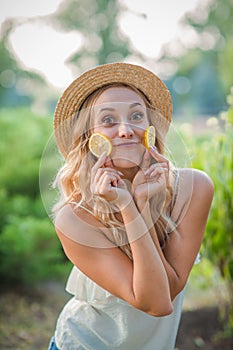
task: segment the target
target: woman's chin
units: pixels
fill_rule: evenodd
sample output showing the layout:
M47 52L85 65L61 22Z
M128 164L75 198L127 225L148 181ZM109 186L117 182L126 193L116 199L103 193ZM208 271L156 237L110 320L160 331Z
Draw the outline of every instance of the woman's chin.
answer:
M112 161L114 165L114 167L118 168L127 169L138 167L141 162L141 159L131 159L133 160L126 159L122 159L118 158L116 159L112 158Z

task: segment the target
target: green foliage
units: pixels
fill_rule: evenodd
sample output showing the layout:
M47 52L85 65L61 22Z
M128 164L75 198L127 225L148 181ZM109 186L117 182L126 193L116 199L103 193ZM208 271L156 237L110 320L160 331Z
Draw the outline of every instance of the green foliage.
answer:
M62 264L65 264L65 260L62 259L61 248L60 244L54 232L52 224L47 218L39 219L31 216L27 216L22 218L18 216L10 216L7 223L4 227L0 237L0 252L2 260L1 267L1 277L2 283L16 283L25 284L34 283L47 278L58 277L62 272Z
M210 233L212 231L211 239L205 241L209 257L216 263L220 270L222 275L227 281L229 288L229 293L231 305L229 323L232 333L233 331L233 249L232 251L233 243L233 119L232 121L233 103L229 110L224 115L226 122L225 133L216 136L215 143L215 147L213 151L217 158L210 166L210 171L215 171L214 181L216 193L210 217L209 226Z
M39 192L38 183L38 168L43 146L43 140L45 143L46 131L45 118L37 118L32 115L31 116L25 108L20 110L2 110L0 117L0 139L1 137L0 151L2 163L0 177L0 183L3 184L9 194L22 193L34 197ZM47 138L48 136L48 129L47 131Z
M233 28L232 24L233 8L233 4L232 0L212 0L199 3L195 10L186 13L182 20L188 31L189 27L195 34L196 38L192 41L179 43L183 49L183 53L178 53L174 55L174 48L172 49L173 43L164 47L164 55L161 60L175 62L177 69L174 75L169 79L168 84L171 89L174 102L174 110L177 115L181 114L185 116L191 110L193 114L206 115L216 115L226 107L225 102L225 97L233 84L233 67L232 63L233 45Z
M209 35L209 40L214 40L215 44L212 51L212 55L215 55L217 60L216 65L216 70L222 85L224 89L224 93L227 94L233 84L233 70L232 63L233 41L232 39L233 35L232 17L233 15L233 2L230 0L212 0L209 11L208 16L206 21L202 21L195 19L195 15L189 17L189 21L202 36Z
M204 240L203 250L208 258L219 270L221 275L225 280L229 290L230 307L229 326L233 333L233 243L233 88L228 98L229 110L221 114L221 118L224 122L224 127L219 127L219 131L211 138L207 141L201 142L196 142L196 155L193 161L193 166L205 170L211 177L214 183L215 189L215 194L207 226L207 233Z
M43 150L52 130L52 121L51 117L38 117L34 115L28 109L13 109L7 110L0 110L0 157L1 161L0 184L0 277L2 282L7 284L36 282L48 278L57 278L67 271L68 265L63 253L58 239L55 233L54 228L43 206L40 195L39 182L39 168Z
M194 27L196 31L200 33L207 32L215 36L216 42L216 47L220 49L221 47L221 42L224 37L227 40L232 38L233 28L231 24L231 20L233 15L233 4L231 0L213 0L202 5L202 12L200 15L200 7L197 7L195 11L187 13L185 17L185 22ZM222 35L217 35L220 33Z

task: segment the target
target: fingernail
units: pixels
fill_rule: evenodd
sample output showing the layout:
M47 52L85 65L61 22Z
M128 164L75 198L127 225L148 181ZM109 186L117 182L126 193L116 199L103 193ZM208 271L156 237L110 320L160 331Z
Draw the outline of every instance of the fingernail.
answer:
M124 175L122 172L118 171L117 172L118 174L122 176Z
M150 174L150 178L152 178L156 173L156 171L154 171Z
M108 152L104 151L101 155L100 158L104 158L105 155L106 157L106 153Z
M151 148L153 151L157 151L157 147L156 146L152 146Z

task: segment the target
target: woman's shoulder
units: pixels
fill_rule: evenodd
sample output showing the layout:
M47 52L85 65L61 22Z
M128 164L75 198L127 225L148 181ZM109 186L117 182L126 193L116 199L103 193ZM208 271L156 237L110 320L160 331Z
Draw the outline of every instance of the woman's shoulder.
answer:
M180 168L179 170L178 168L179 178L179 183L180 187L186 188L187 192L193 194L197 191L203 195L205 195L209 193L212 194L214 189L213 181L207 173L201 170L193 168Z
M178 181L178 185L176 189L176 199L172 211L172 217L175 222L180 222L190 208L193 208L194 205L200 208L210 205L208 204L212 201L213 195L213 183L210 177L203 171L197 169L191 168L178 168L177 171Z
M79 226L80 223L82 225L85 224L89 225L94 228L99 228L104 226L94 215L94 213L92 213L91 209L88 209L83 206L75 204L69 203L67 204L66 204L58 211L54 221L55 225L63 223L74 223Z
M90 211L86 211L83 207L75 206L71 204L67 204L61 208L57 214L54 223L55 229L59 237L65 236L75 242L85 246L103 248L108 247L113 247L113 244L109 241L108 237L110 237L110 230L103 225Z

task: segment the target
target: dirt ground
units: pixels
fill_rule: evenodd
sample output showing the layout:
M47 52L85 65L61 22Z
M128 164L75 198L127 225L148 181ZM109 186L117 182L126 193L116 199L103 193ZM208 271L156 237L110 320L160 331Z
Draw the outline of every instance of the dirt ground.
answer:
M197 349L212 350L233 350L233 337L229 338L223 336L223 326L220 321L219 315L219 311L217 307L208 307L190 311L183 312L180 325L176 343L176 348L180 350L193 350Z
M63 288L58 285L55 293L53 288L46 287L46 294L44 289L30 290L26 291L16 287L14 289L0 290L0 350L46 350L51 336L54 330L56 319L61 309L69 296L63 292ZM194 350L198 349L213 350L233 350L233 338L224 338L220 336L222 325L219 319L217 307L208 307L190 311L183 312L179 331L176 344L176 350Z

